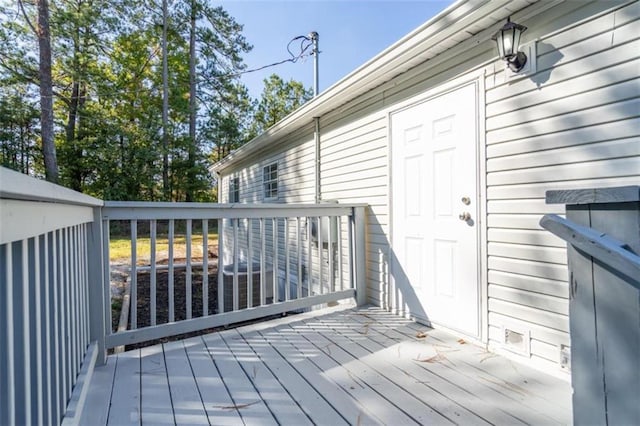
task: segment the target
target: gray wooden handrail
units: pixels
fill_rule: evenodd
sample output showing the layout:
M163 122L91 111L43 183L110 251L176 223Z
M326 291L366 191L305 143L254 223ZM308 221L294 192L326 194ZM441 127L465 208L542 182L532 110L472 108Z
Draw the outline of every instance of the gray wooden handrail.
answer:
M540 222L540 226L566 241L578 249L596 258L617 271L631 278L631 284L640 289L640 257L627 249L626 244L588 227L582 226L556 215L551 214L543 216Z

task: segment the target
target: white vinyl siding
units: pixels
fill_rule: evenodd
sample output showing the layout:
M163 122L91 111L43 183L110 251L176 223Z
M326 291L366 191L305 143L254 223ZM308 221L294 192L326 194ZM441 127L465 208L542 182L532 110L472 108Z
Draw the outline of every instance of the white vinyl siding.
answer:
M565 243L542 229L539 224L540 217L547 213L564 213L564 205L545 205L545 191L553 189L570 189L637 184L640 179L640 123L638 119L640 108L640 82L639 3L634 3L594 17L592 13L604 4L587 4L564 15L551 9L528 27L539 34L537 45L537 75L504 84L503 70L487 74L486 111L487 174L489 335L491 347L501 347L501 327L518 326L530 331L532 360L541 365L558 363L560 345L569 345L568 291Z
M485 133L480 136L487 163L479 165L485 173L486 217L481 220L486 239L483 277L487 282L486 331L490 347L500 348L503 326L529 330L532 364L558 371L560 345L569 345L566 243L538 226L543 214L564 212L564 206L545 204L545 191L555 189L571 189L638 184L640 180L640 24L640 2L562 2L521 23L529 28L523 36L524 44L537 39L537 74L505 81L502 61L498 61L493 42L468 40L448 51L442 45L442 54L419 64L320 118L322 200L368 203L367 264L368 302L402 312L402 306L390 306L389 281L389 168L388 113L451 80L484 70L484 98ZM224 171L224 175L238 171L247 183L247 202L259 201L262 166L278 160L281 189L279 202L314 202L314 146L312 122L304 129L270 144L270 148ZM514 10L528 6L526 2L513 3ZM500 23L487 15L487 26ZM485 28L469 28L472 34ZM545 8L539 2L531 8Z

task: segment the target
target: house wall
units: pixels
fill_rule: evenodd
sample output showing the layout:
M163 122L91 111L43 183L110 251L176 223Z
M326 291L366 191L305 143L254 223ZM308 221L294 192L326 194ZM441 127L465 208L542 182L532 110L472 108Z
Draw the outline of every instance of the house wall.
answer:
M321 118L321 175L322 199L368 203L367 270L368 302L402 312L403 306L393 306L389 294L388 264L390 221L388 113L434 91L444 83L474 75L482 75L480 115L486 117L480 139L486 160L481 166L481 192L485 198L486 220L481 220L483 278L482 289L485 314L483 339L494 349L503 349L504 327L530 335L528 353L519 357L533 364L558 371L561 345L569 345L567 272L565 243L538 226L543 213L562 213L562 206L544 204L545 190L637 184L640 178L640 105L638 71L640 67L640 4L636 2L565 2L521 23L528 27L522 42L536 41L537 73L522 78L506 79L502 61L497 61L491 39L470 47L467 41L401 75ZM278 158L284 186L280 202L312 202L314 198L313 130L311 122L307 128L272 146L270 153L259 153L223 173L241 172L241 202L260 202L261 167Z

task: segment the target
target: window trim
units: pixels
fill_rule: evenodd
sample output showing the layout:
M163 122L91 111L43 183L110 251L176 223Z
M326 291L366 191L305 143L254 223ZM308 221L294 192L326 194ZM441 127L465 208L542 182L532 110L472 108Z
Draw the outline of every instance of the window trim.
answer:
M228 188L229 203L240 203L240 176L236 174L230 176L229 181L229 190Z
M278 163L279 162L275 161L263 166L262 175L262 195L264 201L271 201L278 200L279 194L279 182ZM275 195L271 195L274 191L272 187L267 191L267 184L272 185L271 184L275 183ZM275 170L275 178L264 179L266 174L272 174Z

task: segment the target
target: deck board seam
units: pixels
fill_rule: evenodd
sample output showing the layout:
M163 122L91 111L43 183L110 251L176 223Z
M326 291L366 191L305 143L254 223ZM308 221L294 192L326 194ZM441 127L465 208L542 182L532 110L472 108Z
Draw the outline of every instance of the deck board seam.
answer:
M185 344L184 338L181 342L185 353L185 356L189 365L189 368L191 372L192 377L193 377L196 389L205 414L207 418L207 421L210 426L212 425L211 420L205 404L201 389L197 379L196 380L196 375L192 364L192 360Z
M382 420L366 409L366 407L360 404L357 400L348 390L331 378L325 377L326 381L341 390L356 403L357 410L360 412L355 422L358 423L363 414L382 423ZM348 422L346 423L352 424L345 416L343 412L324 396L322 392L314 386L300 370L294 366L297 372L326 400L328 404L332 406L338 414ZM285 334L286 345L290 346L295 351L301 355L304 355L303 351L292 341ZM313 358L306 358L307 361L311 363L318 372L323 372L322 368L315 362ZM288 328L293 330L290 326L290 324L282 324L276 329ZM261 331L262 338L268 341L268 336L265 336Z
M506 398L512 404L516 404L530 411L535 412L537 416L544 418L551 422L562 423L562 420L553 417L546 413L525 404L504 391L503 389L488 380L482 381L470 373L459 368L454 368L444 365L455 374L460 374L473 382L489 389L493 392L498 393L502 398ZM407 321L404 325L393 329L382 322L379 322L382 326L398 333L407 338L415 339L415 332L424 330L426 326L420 325L412 321ZM502 378L494 376L487 372L477 368L463 359L461 361L468 368L479 371L498 380L504 381ZM512 413L498 408L504 413L526 424L531 422ZM433 339L443 345L448 345L448 342L444 341L436 336L429 334L429 338ZM529 393L529 397L536 397L536 395ZM424 369L430 370L425 366L419 365ZM407 332L411 329L411 333Z
M431 369L424 365L418 364L417 366L429 374L439 378L473 397L479 397L474 393L469 391L460 385L455 381L444 376L440 373ZM472 377L444 363L439 364L453 374L457 374L462 376L468 380L471 379L479 385L484 387L488 387L493 390L487 383L481 382L476 380ZM399 330L408 325L413 323L413 321L407 321L407 323L400 327L396 328L390 327L383 323L379 322L383 327L391 331L396 332L410 338L414 338L415 334L410 335L402 333ZM497 407L493 408L500 411L504 414L523 424L529 424L529 422L509 412ZM371 327L370 330L377 332L382 336L388 339L391 338L373 327ZM477 416L487 421L480 413L472 412ZM445 344L447 343L437 339L435 339ZM417 332L420 329L416 329ZM407 340L399 339L403 341Z
M508 383L502 378L494 375L487 371L479 369L472 364L462 359L461 362L466 365L466 367L476 371L477 377L482 378L479 373L489 376L489 379L485 378L483 383L476 379L473 375L459 369L455 370L476 382L481 383L498 393L511 402L525 407L532 411L536 412L538 416L546 418L550 421L561 423L562 421L554 416L550 415L548 411L542 411L534 407L530 404L525 405L522 401L514 398L513 394L518 394L515 392L512 394L506 392L502 386L495 384L495 381L504 382L508 385ZM550 402L529 391L525 391L529 398L537 399L544 403L551 406ZM407 328L414 330L416 325L415 323L407 325ZM445 344L447 343L436 336L431 337ZM404 328L399 328L401 334L406 334L401 331ZM523 419L518 419L526 423L528 422ZM516 417L513 413L509 413L511 416Z
M238 335L241 336L245 343L261 361L263 366L267 369L291 399L298 407L303 414L307 417L312 424L317 424L312 418L311 415L299 402L291 393L286 385L281 381L276 372L272 370L260 354L255 349L247 339L243 333L238 332ZM264 343L269 344L280 357L299 375L301 379L308 383L309 383L304 376L300 374L290 362L268 341L264 339ZM324 399L323 395L317 391L314 386L309 386L314 389L318 395Z
M169 371L167 363L166 353L166 349L165 344L162 344L162 350L165 375L167 381L168 393L171 404L171 411L173 419L174 425L178 424L175 414L175 405L172 392L171 391L171 383ZM142 389L141 394L142 396Z
M312 340L308 336L302 335L305 339L314 345L336 364L346 370L349 375L353 379L358 378L357 383L361 385L365 385L367 389L373 392L383 400L398 411L405 415L407 419L408 419L418 424L422 423L405 410L401 408L387 397L376 389L369 383L365 380L361 378L357 372L352 371L340 361L336 359L334 355L327 351L326 345L322 346L319 346ZM312 333L316 335L321 336L324 338L320 332L314 328L313 329ZM340 346L330 341L330 343L338 349L342 350ZM359 361L349 355L352 358L351 361Z
M114 391L116 379L116 374L118 363L118 358L116 355L115 360L115 364L113 369L113 373L111 383L109 394L109 399L106 416L105 417L105 426L108 425L112 406L112 396Z
M207 354L211 360L222 383L234 407L234 410L238 416L239 419L245 424L246 424L242 416L242 415L237 407L238 404L229 388L227 383L223 376L221 371L215 360L204 336L200 336L201 339L206 350Z
M405 394L410 398L430 409L445 419L456 425L456 421L438 410L425 401L419 398L405 389L398 383L394 380L388 377L386 373L380 371L368 362L364 361L358 356L350 351L345 345L341 344L329 333L323 332L319 332L324 338L332 342L355 360L356 360L366 365L378 374ZM341 333L338 329L334 328L332 323L326 323L326 326L338 336L341 338L351 341L352 344L359 345L359 344ZM421 421L417 419L411 414L391 401L389 401L419 424ZM368 352L365 348L361 348Z
M433 404L409 392L399 383L391 377L387 377L388 375L367 361L362 361L380 374L384 376L396 386L401 389L415 399L433 410L453 423L457 423L457 419L452 418L440 410ZM457 401L451 398L447 395L439 391L434 387L426 383L420 383L425 387L438 394L449 402L457 407L461 411L466 412L470 415L479 418L488 424L492 423L481 415L472 411ZM371 355L375 354L374 352L348 336L341 333L337 329L332 329L337 335L350 341L354 345L358 346L365 352ZM356 359L361 359L363 358L343 347L343 349ZM380 346L382 350L386 347L368 337L368 341L372 342L375 346ZM411 376L409 372L395 365L392 367L407 375ZM370 327L371 323L364 323ZM367 327L367 331L372 328Z
M238 363L245 375L249 380L271 414L277 423L280 424L278 418L269 403L264 397L251 375L246 369L242 362L238 361ZM263 359L259 356L251 345L246 344L257 357L262 365L273 377L280 385L282 389L286 391L287 394L300 409L303 414L313 423L306 412L300 406L290 394L277 377L275 373L271 370ZM228 343L224 333L220 333L220 337L225 343L229 349L235 356L235 352ZM234 332L244 340L241 333L237 332L237 330L229 330L229 332ZM229 338L233 340L233 337Z
M261 338L264 343L269 345L287 364L300 378L303 381L321 398L334 410L337 415L345 421L345 423L349 424L349 420L337 409L333 405L308 378L297 369L294 363L290 362L286 355L274 345L272 341L259 332L257 335ZM317 424L317 422L312 418L311 413L299 404L296 397L290 393L287 387L278 379L277 380L282 384L286 391L307 416L312 423ZM245 336L242 337L246 340Z
M449 385L459 391L464 393L470 399L479 399L476 395L460 385L456 382L429 369L416 364L414 367L419 369L428 376L441 381ZM425 386L457 406L464 411L490 424L495 423L465 404L454 399L440 390L438 385L432 386L426 383L423 383ZM375 327L369 327L368 330L378 334L384 338L394 343L391 347L396 344L406 342L406 340L396 339L378 331ZM408 376L413 374L406 370L407 367L399 367L396 365L393 366ZM384 348L386 347L374 339L369 339L373 344ZM512 418L509 422L518 419L506 412L500 410L504 414ZM372 350L365 347L363 348L373 354ZM451 368L445 365L446 368Z
M267 404L264 400L262 393L258 390L254 382L244 369L236 354L229 346L225 340L221 333L218 333L219 339L224 345L227 351L233 358L235 362L241 370L253 388L255 392L264 406L272 417L273 421L279 424L279 423L271 408ZM238 411L245 425L247 422L241 410Z

